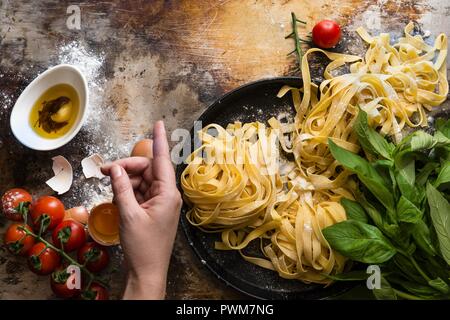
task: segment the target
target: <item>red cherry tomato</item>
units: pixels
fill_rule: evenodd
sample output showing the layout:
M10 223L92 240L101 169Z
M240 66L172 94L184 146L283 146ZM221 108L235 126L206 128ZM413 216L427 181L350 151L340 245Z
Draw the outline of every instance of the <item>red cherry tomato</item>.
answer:
M108 292L104 287L99 284L94 282L95 283L92 283L89 289L84 291L82 294L82 298L86 300L108 300L109 296Z
M65 252L70 252L76 250L82 246L86 241L86 233L83 225L75 220L65 220L58 225L55 229L52 234L52 240L55 245L59 248L63 248Z
M64 219L65 209L63 203L58 199L54 197L50 196L43 196L35 201L32 205L31 213L31 217L34 225L36 229L39 229L41 221L44 217L48 217L49 221L46 230L52 230Z
M45 243L39 242L32 247L28 253L28 263L30 270L39 275L46 275L52 273L55 269L59 267L61 260L60 255L53 249L46 247Z
M9 190L3 195L1 200L3 212L6 218L10 220L17 221L23 221L23 216L28 213L28 209L32 201L32 197L26 190L18 188L13 189Z
M77 257L80 264L85 264L88 270L95 273L99 272L106 268L109 262L109 256L108 252L105 247L103 247L93 242L88 242L81 247L78 251Z
M73 275L69 274L66 269L61 269L52 273L50 278L50 282L51 288L55 295L61 298L67 299L75 297L80 294L81 290L80 288L74 288L75 284L73 277Z
M9 226L4 236L4 243L6 244L9 251L14 254L26 255L29 250L34 245L35 241L33 237L29 235L26 235L25 231L20 228L24 228L31 232L31 228L27 225L18 223L14 223Z
M341 29L339 25L335 22L330 20L322 20L313 27L312 33L312 37L313 41L318 47L326 49L336 46L339 41L341 37Z

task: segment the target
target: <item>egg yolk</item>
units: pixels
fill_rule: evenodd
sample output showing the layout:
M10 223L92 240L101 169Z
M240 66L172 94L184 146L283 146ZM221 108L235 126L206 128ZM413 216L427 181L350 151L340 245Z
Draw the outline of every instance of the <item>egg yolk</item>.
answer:
M117 208L114 204L110 203L104 203L92 209L91 213L89 217L88 226L89 231L93 239L98 242L104 245L113 244L117 244L119 240L119 213Z
M119 223L117 214L114 213L115 210L107 209L103 209L93 216L93 223L96 230L101 234L109 236L118 234L119 230Z

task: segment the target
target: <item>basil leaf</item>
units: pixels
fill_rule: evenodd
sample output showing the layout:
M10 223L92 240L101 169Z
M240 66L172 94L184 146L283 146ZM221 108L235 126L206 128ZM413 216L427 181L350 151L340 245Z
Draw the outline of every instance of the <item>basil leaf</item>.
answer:
M370 264L379 264L388 260L396 254L396 250L390 242L381 232L378 228L355 220L346 220L328 227L322 230L325 237L331 247L352 260Z
M415 131L412 135L411 141L410 143L411 151L417 151L429 149L433 148L436 144L436 141L433 136L423 131Z
M401 254L396 254L393 259L393 261L395 265L407 278L419 283L426 285L427 284L424 280L422 276L417 272L417 270L411 262L411 261Z
M420 220L414 225L411 233L413 238L415 242L423 251L432 256L436 256L436 250L433 245L433 243L431 239L431 234L429 229L426 223L422 220Z
M431 149L437 147L445 147L450 145L450 138L446 137L442 132L436 131L435 135L433 136L423 131L416 131L411 135L410 148L411 152Z
M395 188L395 185L392 179L393 175L392 176L391 172L394 168L394 162L389 160L378 160L371 162L372 167L376 170L383 179L385 185L392 186L392 190L396 189Z
M440 278L438 276L438 278L431 280L428 283L430 286L441 292L445 294L449 293L450 288L449 287L447 283Z
M446 137L450 139L450 120L446 120L442 118L440 118L436 120L435 124L436 130L440 132Z
M411 281L405 280L399 277L390 277L389 279L391 283L398 284L411 293L415 295L421 296L427 298L431 298L434 296L438 295L438 291L435 289L429 286L416 283Z
M440 277L440 278L445 280L450 276L450 272L445 261L439 255L431 256L421 251L420 254L416 255L415 258L418 263L424 267L424 270L430 277L432 279Z
M406 254L410 255L414 253L417 247L411 240L411 228L408 227L406 223L401 223L401 225L394 223L390 224L386 223L383 226L384 234L389 237L398 250Z
M423 220L421 220L423 215L422 211L418 208L410 201L405 197L402 195L397 205L397 216L399 221L411 223L415 224Z
M334 275L322 274L326 277L333 280L338 281L361 281L366 280L369 276L369 275L366 271L360 270L356 270L348 272Z
M437 147L450 147L450 138L446 137L442 132L438 131L433 136L423 131L416 131L402 140L397 146L393 152L394 158L418 151L423 151L431 149Z
M348 219L360 221L366 223L368 222L368 218L367 215L364 210L359 203L356 202L346 198L342 198L341 201L340 201L346 212L347 218Z
M374 155L378 155L386 159L392 159L391 155L394 149L394 145L390 143L382 136L369 125L367 117L367 113L363 110L359 109L358 115L354 124L353 129L356 133L358 137L358 141L365 151L370 153Z
M399 195L398 188L399 190L398 185L395 176L396 172L393 167L389 169L389 173L392 185L393 185L393 195L395 199L397 199Z
M408 245L407 240L408 242L407 235L404 234L398 224L390 224L384 221L381 229L386 235L392 239L400 238L405 242L401 245L406 248Z
M358 178L387 209L391 211L395 210L394 200L392 192L384 183L383 179L375 169L363 158L337 145L330 139L328 141L330 150L334 158L347 169L357 174Z
M399 188L402 195L411 200L413 200L415 195L415 179L416 181L415 172L415 161L413 155L409 151L405 151L395 156L395 176L398 188Z
M373 293L376 299L379 300L397 300L397 296L394 290L389 283L386 278L381 275L381 288L379 289L373 289Z
M357 199L360 204L364 209L375 225L386 235L391 239L400 238L404 238L400 228L395 222L392 218L389 223L386 219L390 217L382 213L373 205L368 201L362 193L359 194L357 194ZM404 242L407 243L408 239L404 239Z
M434 185L437 189L442 184L450 182L450 162L445 162L442 166L440 170L437 178L435 182L434 181Z
M434 136L434 140L435 142L434 146L437 148L445 148L450 146L450 139L441 132L439 131L437 131Z
M382 229L383 223L383 218L379 211L365 198L363 194L359 194L357 198L358 202L362 206L374 223L378 228Z
M428 180L429 176L440 166L439 163L433 162L429 162L425 164L416 177L416 184L422 186L424 186Z
M430 209L430 214L437 236L439 243L440 251L447 264L450 265L450 205L448 201L444 198L440 192L429 183L427 185L426 192Z

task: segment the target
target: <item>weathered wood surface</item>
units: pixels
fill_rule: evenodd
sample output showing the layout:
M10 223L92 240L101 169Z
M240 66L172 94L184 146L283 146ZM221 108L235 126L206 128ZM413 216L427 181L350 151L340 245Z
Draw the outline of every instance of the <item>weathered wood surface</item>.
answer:
M73 1L40 0L28 1L0 0L0 193L13 186L25 186L37 195L51 192L44 183L51 175L51 157L61 153L73 163L76 176L74 186L68 193L61 197L67 206L83 204L89 207L112 196L107 181L86 181L81 174L80 159L94 152L100 152L110 160L126 155L135 141L151 133L153 120L165 119L169 132L179 127L188 129L209 103L228 90L246 82L266 77L292 74L295 67L295 60L286 56L293 44L283 37L290 32L290 12L295 11L300 18L308 22L307 29L323 17L335 19L344 26L344 40L338 49L357 54L363 52L364 45L353 32L361 24L373 32L388 31L398 35L409 20L415 20L433 34L443 32L450 33L450 3L446 0L291 0L214 0L79 1L81 12L81 30L69 30L66 26L67 8ZM49 67L62 62L74 63L90 73L89 77L93 110L89 121L74 141L59 150L48 152L34 152L20 145L12 136L9 126L10 111L19 94L35 76ZM169 275L168 298L239 298L243 296L219 281L198 261L187 244L183 234L178 232ZM23 260L12 256L0 247L0 299L42 299L53 298L46 277L39 277L29 272ZM112 275L112 298L119 298L124 281L123 272L119 271ZM0 217L0 235L3 235L7 221ZM115 258L115 265L120 266L120 258Z

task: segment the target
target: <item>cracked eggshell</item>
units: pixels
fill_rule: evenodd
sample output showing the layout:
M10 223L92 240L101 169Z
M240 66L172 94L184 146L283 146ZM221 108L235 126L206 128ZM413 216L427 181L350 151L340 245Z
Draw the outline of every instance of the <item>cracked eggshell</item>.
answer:
M85 158L81 161L81 162L83 173L86 178L87 179L95 177L96 178L101 179L105 177L102 173L100 169L105 162L101 155L97 154L94 154L90 156Z
M56 156L52 158L53 162L52 169L54 173L54 177L46 181L47 185L60 195L63 194L69 190L72 184L73 180L73 170L71 165L67 159L62 156Z

